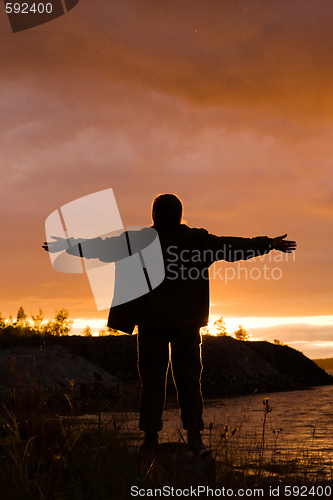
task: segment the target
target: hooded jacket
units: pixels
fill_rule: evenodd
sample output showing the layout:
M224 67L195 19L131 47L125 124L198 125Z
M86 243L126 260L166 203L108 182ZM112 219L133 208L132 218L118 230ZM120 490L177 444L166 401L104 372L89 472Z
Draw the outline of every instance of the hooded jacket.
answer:
M141 297L119 305L111 305L108 320L108 327L128 333L132 333L135 325L152 327L165 326L178 326L195 325L199 327L207 325L209 314L209 268L214 262L222 260L230 262L245 260L269 253L273 247L273 239L263 236L252 238L246 238L214 235L202 228L191 228L184 224L180 224L176 230L168 233L158 230L163 256L165 276L161 284ZM98 258L104 262L111 262L117 260L113 255L112 247L119 248L123 246L130 232L126 232L117 237L101 239L97 238L84 241L84 258ZM72 246L66 252L72 255L80 255L73 239ZM130 239L140 238L147 227L138 232L130 234ZM116 263L115 297L117 285L117 261Z

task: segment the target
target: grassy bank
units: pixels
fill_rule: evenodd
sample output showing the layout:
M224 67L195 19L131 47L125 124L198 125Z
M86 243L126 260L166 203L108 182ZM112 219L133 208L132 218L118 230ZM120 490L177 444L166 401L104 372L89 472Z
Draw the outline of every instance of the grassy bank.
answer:
M219 492L224 488L235 491L241 488L254 492L254 488L261 488L265 495L260 498L270 498L269 488L280 487L279 495L286 485L305 485L309 490L314 487L312 498L326 497L315 488L332 484L332 469L320 454L314 455L306 451L289 461L279 453L279 437L277 433L275 444L268 450L266 426L270 411L269 402L264 399L262 411L262 430L247 444L246 451L239 449L235 429L216 425L209 430L209 440L213 450L206 458L198 459L189 456L181 439L179 444L164 443L157 457L141 458L121 433L123 420L127 415L111 414L107 421L101 421L98 413L94 425L89 425L80 418L76 404L70 394L64 395L61 411L67 406L67 416L61 418L52 398L37 387L32 388L28 393L18 385L1 409L0 460L0 499L25 500L50 499L55 500L126 499L131 498L131 486L144 490L159 490L166 486L185 491L189 488L208 487ZM206 498L203 492L199 497Z
M3 349L19 347L44 349L57 345L67 348L76 356L80 356L110 370L127 383L110 395L97 377L89 384L81 384L80 391L74 389L75 380L68 380L68 384L61 389L43 390L40 380L31 376L31 372L21 373L16 369L15 360L2 372L8 389L0 407L0 500L120 500L138 497L162 497L163 487L168 487L165 496L181 497L180 493L194 488L194 497L206 498L207 494L195 488L210 488L208 497L236 496L239 489L256 498L281 498L301 496L312 498L328 498L331 492L320 489L332 483L333 477L331 465L323 454L315 451L306 443L301 447L287 454L288 443L280 448L280 431L276 430L274 435L267 430L271 411L268 399L262 402L261 427L244 439L240 439L241 425L236 429L226 422L215 422L205 429L205 441L213 451L204 458L190 457L183 437L179 432L179 443L163 443L157 457L140 457L137 452L138 444L128 439L122 430L127 417L125 412L138 406L138 387L136 339L132 337L68 337L33 331L27 327L4 326L1 330L0 345ZM249 366L257 379L247 385L248 390L258 387L258 377L265 388L283 376L293 375L294 368L297 378L308 376L310 381L322 381L320 370L309 376L312 368L304 357L285 346L272 346L265 343L247 343L224 337L216 338L206 336L203 346L205 386L214 396L219 387L229 387L235 380L239 387L244 387L244 373L249 374ZM287 365L289 372L276 376L288 354L292 357ZM275 368L264 371L264 360L269 354ZM250 359L252 365L237 365L236 360ZM85 413L95 413L95 419L81 419ZM284 488L291 485L296 486L291 495ZM108 412L108 418L102 419L102 413Z

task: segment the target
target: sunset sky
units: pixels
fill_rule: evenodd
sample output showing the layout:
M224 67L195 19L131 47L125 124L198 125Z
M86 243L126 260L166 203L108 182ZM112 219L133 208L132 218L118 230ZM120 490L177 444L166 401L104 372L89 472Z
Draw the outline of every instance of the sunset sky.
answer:
M333 220L333 2L325 0L251 1L82 0L70 13L39 27L13 34L2 2L0 6L0 149L1 265L0 310L3 316L15 315L21 305L30 315L42 308L47 319L53 317L56 309L67 308L78 332L88 324L96 328L106 322L107 311L97 311L86 275L57 274L41 246L45 238L44 220L57 208L77 198L112 187L125 226L150 224L151 201L158 193L176 193L184 202L186 223L194 227L204 227L213 234L251 237L259 235L274 237L286 233L299 244L294 258L273 252L262 261L241 262L242 272L237 264L218 263L221 272L211 279L211 319L223 316L231 334L241 323L253 339L280 340L312 357L333 357L333 286L332 282ZM225 281L226 268L234 271L237 278ZM265 280L262 266L267 265Z

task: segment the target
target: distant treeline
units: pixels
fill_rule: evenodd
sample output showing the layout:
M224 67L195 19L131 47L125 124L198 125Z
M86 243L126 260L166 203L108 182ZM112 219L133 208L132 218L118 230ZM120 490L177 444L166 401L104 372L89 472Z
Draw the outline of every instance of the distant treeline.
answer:
M73 320L69 319L69 311L63 308L55 311L55 316L53 320L48 321L44 321L44 314L41 308L35 316L31 314L31 319L30 321L22 306L17 311L16 320L10 315L8 319L2 317L1 311L0 314L0 348L4 343L4 339L6 339L5 344L17 344L20 338L21 340L34 336L68 336L71 331L73 324ZM228 336L227 330L222 316L214 322L215 332L215 336ZM233 334L236 340L245 341L250 340L247 332L240 324L239 327ZM118 335L122 335L124 333L113 329L105 325L99 332L99 336ZM333 370L333 357L329 360L314 360L321 368ZM81 331L81 335L88 337L92 336L92 328L88 325ZM208 327L202 327L200 332L204 335L211 335L210 331ZM324 368L320 362L331 361L330 366ZM276 345L284 345L277 339L272 342ZM133 333L138 333L138 327L136 326ZM7 342L12 338L13 342Z
M61 309L56 312L54 319L45 323L43 311L40 308L37 316L31 315L31 319L30 321L22 306L17 312L16 320L10 315L8 319L2 317L0 312L0 335L28 336L31 335L53 335L57 336L64 335L68 335L71 330L74 321L69 319L69 312L65 309Z
M32 315L30 321L22 306L17 311L16 320L10 315L8 319L3 318L0 311L0 335L4 333L20 336L35 335L61 336L68 335L72 329L73 321L69 319L69 312L63 308L56 312L53 320L46 322L44 320L44 314L41 308L36 316ZM214 322L215 332L215 336L226 336L228 335L224 320L222 317ZM239 324L239 328L234 333L235 339L243 341L249 340L249 336L243 327ZM124 334L106 326L99 331L99 336L114 335ZM88 324L83 330L81 334L85 336L92 336L92 332L91 328ZM200 332L204 335L210 335L210 331L208 327L202 327ZM136 326L133 333L137 333L138 328ZM281 344L278 340L273 342Z
M63 308L55 311L55 315L53 320L45 321L43 310L39 308L39 312L35 316L31 314L30 321L22 306L17 311L15 320L10 314L9 319L3 318L0 311L0 347L8 345L27 343L28 339L43 337L60 336L68 336L71 331L73 324L73 320L69 318L69 311ZM106 326L99 331L99 336L118 335L122 333ZM80 334L86 337L92 337L92 332L91 327L87 325Z

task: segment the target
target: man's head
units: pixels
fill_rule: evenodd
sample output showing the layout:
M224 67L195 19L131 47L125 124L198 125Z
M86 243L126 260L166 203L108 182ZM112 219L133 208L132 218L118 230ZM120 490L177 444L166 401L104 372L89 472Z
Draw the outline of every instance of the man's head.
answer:
M180 225L183 213L183 206L181 201L176 195L172 194L163 194L156 197L152 205L152 217L155 227L160 228L174 228Z

